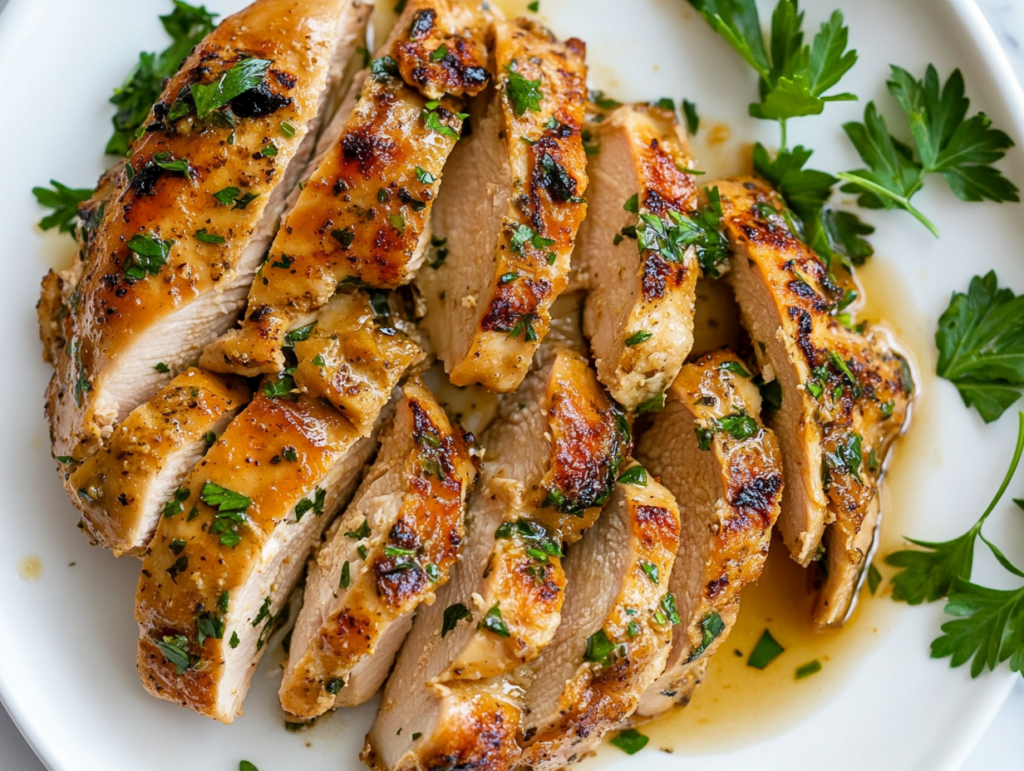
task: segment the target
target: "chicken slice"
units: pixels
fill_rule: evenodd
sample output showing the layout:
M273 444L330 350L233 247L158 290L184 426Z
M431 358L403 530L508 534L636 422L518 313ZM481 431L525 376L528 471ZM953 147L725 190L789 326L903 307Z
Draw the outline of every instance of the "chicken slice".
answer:
M605 733L634 712L642 694L663 670L671 645L673 623L679 621L669 581L680 544L680 516L673 495L634 462L626 468L600 518L565 558L566 588L560 626L553 639L531 666L532 683L526 692L521 728L523 751L519 764L524 768L557 769L593 753Z
M206 348L201 363L212 370L248 375L279 372L286 367L281 347L288 332L301 324L301 318L323 306L341 285L393 288L409 282L427 255L430 238L429 220L445 166L462 130L461 101L441 94L432 102L401 79L397 63L387 52L416 43L411 36L420 34L429 18L438 24L425 32L451 30L453 48L464 33L482 45L485 17L449 0L420 0L407 5L393 32L368 70L357 77L359 98L353 107L339 109L339 121L325 132L314 167L253 282L246 316L241 326ZM486 58L486 49L467 41L465 55ZM462 23L477 25L456 31Z
M591 343L599 378L618 402L631 411L660 396L673 381L692 347L696 286L700 267L693 247L680 254L657 248L658 240L644 235L654 232L642 217L656 217L667 227L674 225L668 213L691 214L697 207L697 189L692 175L682 170L694 165L684 133L670 110L644 104L618 107L603 121L590 127L599 140L600 151L588 159L589 191L587 195L589 215L580 228L579 246L572 258L576 282L590 289L584 316L584 329ZM638 248L638 234L645 245Z
M380 452L347 512L335 524L308 575L303 607L293 631L289 657L279 694L284 711L308 720L336 707L355 706L370 699L383 683L419 605L433 602L435 590L448 581L449 571L457 559L464 534L465 499L477 473L471 453L472 439L451 423L440 405L417 378L406 385L393 422L384 432Z
M91 246L85 271L68 298L63 337L67 341L46 396L56 454L82 459L97 450L113 427L175 375L194 363L203 347L234 324L256 270L273 235L287 196L298 180L314 144L319 123L334 103L340 62L348 61L368 16L369 5L353 0L260 0L225 20L192 52L165 87L116 182Z
M528 375L516 392L503 398L497 422L484 434L485 462L467 510L467 535L460 561L432 606L421 608L388 682L377 718L368 736L365 756L382 769L430 768L437 758L475 758L487 768L507 768L518 752L514 738L522 703L514 672L550 642L559 623L565 580L560 561L562 544L579 540L580 531L592 525L608 496L629 443L621 428L625 424L581 355L564 348L544 346L541 368Z
M426 357L417 340L415 325L404 321L396 300L384 292L347 291L336 294L319 313L314 322L291 333L294 351L298 361L293 377L297 389L311 396L326 399L346 416L366 435L371 430L381 409L406 371Z
M803 565L827 556L829 569L836 568L814 616L818 623L840 623L845 618L873 536L879 482L886 451L907 421L914 384L907 363L890 336L874 329L864 334L843 326L832 313L842 295L822 261L789 231L781 200L761 181L743 178L717 183L723 199L724 226L734 252L731 278L746 326L752 337L767 380L777 379L782 389L782 406L772 423L782 445L787 484L779 527L792 556ZM825 526L842 518L829 539L832 549L821 546Z
M141 556L156 528L161 512L169 500L174 506L174 493L182 481L225 427L250 398L248 387L236 380L213 375L191 367L176 377L148 401L135 409L114 431L103 450L92 456L70 473L68 486L78 492L73 502L83 512L83 529L92 541L112 550L118 557L127 554Z
M675 627L664 671L642 697L635 717L651 717L688 700L708 659L729 635L737 617L742 588L760 577L783 492L782 460L776 437L760 423L761 396L745 364L729 351L715 351L685 365L669 390L665 409L658 413L638 443L637 458L674 494L679 504L681 527L680 549L667 587L676 599L681 625Z
M404 81L417 88L429 99L437 100L445 96L476 96L486 85L489 78L486 38L490 13L483 2L479 6L468 0L410 0L390 37L392 56Z
M526 374L536 349L548 331L551 303L566 287L571 251L586 208L582 198L588 182L580 133L586 97L583 43L573 38L563 44L538 24L521 19L494 23L496 70L501 74L497 86L472 102L470 109L472 133L455 151L446 171L445 191L436 204L433 225L438 251L417 279L428 308L424 323L454 385L479 383L496 392L514 392Z
M270 397L261 391L231 424L186 479L167 507L146 555L136 597L136 616L139 623L138 670L149 693L229 724L238 715L251 678L287 598L299 578L311 550L338 510L347 503L377 442L375 436L365 437L332 407L309 397Z

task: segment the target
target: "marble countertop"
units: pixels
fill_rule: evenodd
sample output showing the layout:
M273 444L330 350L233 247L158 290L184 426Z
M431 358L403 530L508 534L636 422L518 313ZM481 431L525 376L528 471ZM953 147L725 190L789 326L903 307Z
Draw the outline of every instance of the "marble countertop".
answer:
M1024 746L1021 729L1024 724L1024 678L1014 689L1002 710L963 767L962 771L1014 771L1024 768ZM976 0L995 31L1020 80L1024 84L1024 0ZM23 739L6 712L0 709L0 771L45 771L44 767ZM0 0L1 11L7 0Z

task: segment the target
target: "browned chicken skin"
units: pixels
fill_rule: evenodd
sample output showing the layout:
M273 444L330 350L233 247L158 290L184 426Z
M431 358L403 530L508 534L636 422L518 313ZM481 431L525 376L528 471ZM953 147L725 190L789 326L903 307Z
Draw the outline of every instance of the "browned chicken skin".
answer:
M573 256L574 283L589 289L583 325L591 344L599 378L618 402L631 411L659 396L671 384L692 347L696 284L700 269L693 249L685 251L683 262L668 261L660 252L638 249L637 235L645 226L639 215L652 215L668 221L669 211L687 215L697 208L697 194L693 176L682 170L693 165L685 135L671 111L643 104L619 107L589 128L599 144L597 154L589 157L588 170L591 185L588 194L589 215L580 228L579 246Z
M599 519L578 544L572 547L565 561L566 593L560 626L553 639L530 666L532 683L526 692L521 731L522 755L519 762L523 768L557 769L593 753L605 733L633 714L643 692L662 672L671 644L675 607L669 580L680 544L679 513L672 494L644 472L643 467L631 462L623 465L623 474Z
M433 602L435 590L446 582L459 553L464 531L465 498L477 474L467 437L447 416L424 385L415 379L406 385L393 422L385 431L380 452L346 514L338 520L310 570L303 608L295 627L280 693L283 709L306 720L338 706L354 706L370 699L382 684L419 605Z
M575 38L561 44L541 25L521 19L494 23L497 85L473 102L470 111L473 134L454 151L444 192L436 203L434 227L437 240L445 255L420 272L418 282L429 309L424 324L453 384L479 383L496 392L513 392L528 371L533 355L548 329L551 303L566 288L570 254L586 208L582 198L587 185L581 130L585 100L584 45Z
M119 173L92 242L82 278L68 295L62 335L66 342L48 392L47 409L54 439L54 454L81 460L97 450L113 426L176 374L194 362L201 348L232 325L263 251L260 239L276 225L276 217L312 146L314 132L336 84L329 78L335 58L347 59L355 44L353 29L362 29L367 7L347 0L261 0L222 22L193 52L168 82L126 164ZM226 103L216 84L237 66L249 71L254 85Z
M846 617L873 538L878 506L878 489L886 453L908 418L913 388L909 367L890 337L879 329L863 334L845 327L831 314L842 294L820 259L789 231L779 198L766 184L750 177L717 182L722 198L725 231L734 251L730 278L766 380L778 379L782 390L782 406L772 423L782 446L787 484L778 526L794 559L805 565L816 559L827 558L829 576L814 617L818 624L840 624ZM825 549L820 548L826 526L831 526Z
M638 442L637 455L648 471L674 493L679 504L681 528L680 548L668 586L677 602L681 623L675 626L664 672L643 695L635 718L650 718L680 703L686 703L702 674L706 661L727 638L738 615L741 589L760 577L783 492L782 458L774 434L760 423L761 397L745 364L729 351L716 351L684 366L668 392L666 408L655 415L651 426Z
M513 740L522 704L514 670L532 659L551 641L559 622L565 581L560 559L562 544L577 541L581 530L592 525L611 490L612 482L628 449L621 418L580 355L559 345L542 347L539 369L527 376L516 393L504 397L498 421L484 434L485 463L467 511L467 537L461 561L431 607L421 609L385 690L379 714L367 738L367 756L386 769L426 768L431 757L479 757L486 768L506 768L519 752ZM475 737L465 727L474 724L491 727Z

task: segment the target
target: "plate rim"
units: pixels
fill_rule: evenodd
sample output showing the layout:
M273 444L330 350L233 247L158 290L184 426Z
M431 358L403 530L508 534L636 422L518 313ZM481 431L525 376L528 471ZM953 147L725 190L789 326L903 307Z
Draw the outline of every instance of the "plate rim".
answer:
M996 97L1009 114L1012 129L1024 146L1024 83L1016 75L1004 48L976 0L944 0L967 34L967 43L974 47L977 55L992 80ZM1001 669L984 675L991 681L988 688L993 694L984 707L960 722L963 727L957 739L950 741L941 768L950 771L960 769L1004 705L1018 679L1018 674ZM25 742L48 771L77 771L70 767L57 765L57 761L48 759L46 751L49 741L42 728L45 722L34 720L20 704L21 699L9 686L0 665L0 702ZM0 72L7 71L18 47L2 45L20 30L31 29L43 7L28 0L8 0L5 6L0 7L0 55ZM1001 688L995 687L999 680L1003 681Z

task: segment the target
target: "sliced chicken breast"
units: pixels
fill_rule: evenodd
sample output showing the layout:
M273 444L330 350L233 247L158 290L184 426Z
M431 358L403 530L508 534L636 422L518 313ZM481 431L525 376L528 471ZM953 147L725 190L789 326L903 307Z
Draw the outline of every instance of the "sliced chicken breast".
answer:
M588 159L590 186L588 201L589 215L580 228L579 246L572 258L576 282L589 289L583 327L590 340L599 378L618 402L631 411L661 395L674 380L692 347L696 284L701 269L693 248L678 253L655 236L655 229L644 218L656 218L664 232L676 227L669 213L690 214L697 208L697 188L692 175L683 170L694 165L684 133L671 110L641 104L618 107L604 121L587 125L599 141L599 152Z
M398 300L386 292L344 291L335 295L310 324L292 333L294 352L298 362L293 376L296 388L311 396L325 399L337 408L365 434L371 430L381 409L390 397L394 388L409 368L423 361L425 355L417 340L419 336L413 324L405 320Z
M446 583L464 537L465 498L476 476L475 458L471 455L472 439L450 422L443 409L417 378L406 384L393 423L385 429L379 454L346 513L335 524L308 575L303 606L293 631L289 657L280 690L282 706L289 713L309 720L334 707L358 705L370 699L383 683L419 605L433 602L436 589Z
M432 606L421 608L386 688L377 718L367 738L366 756L385 769L428 768L439 757L486 759L486 768L507 768L518 753L514 738L522 703L514 672L550 642L559 623L565 580L561 564L562 545L578 540L581 531L591 525L608 497L629 444L621 426L625 424L582 357L560 346L542 359L544 366L527 376L516 393L503 397L497 422L484 434L485 462L467 512L467 535L462 557ZM464 730L475 723L479 731Z
M672 630L679 617L669 583L680 542L680 518L674 497L638 464L629 463L622 474L612 496L594 527L572 548L564 562L566 586L560 626L551 643L530 666L532 681L526 692L521 729L523 752L519 762L522 768L559 769L594 752L605 733L633 714L643 693L663 670L671 647Z
M488 61L487 33L492 12L485 2L477 3L472 0L410 0L390 37L390 52L404 81L417 88L429 99L436 100L446 95L458 97L476 95L485 87L490 76L487 69Z
M909 367L891 337L882 332L863 334L843 326L831 313L842 296L821 260L789 231L781 200L766 184L750 177L718 183L722 197L725 229L734 251L731 279L766 380L778 379L782 392L782 407L772 422L782 446L787 481L779 527L793 557L803 565L827 558L830 571L836 559L836 572L815 615L818 623L839 623L845 618L873 536L877 491L884 454L907 420L913 385ZM830 540L836 548L826 550L821 543L825 527L841 516L844 521Z
M302 324L302 317L321 308L341 285L392 288L409 282L426 257L430 240L429 220L447 159L460 136L464 117L459 100L440 94L433 102L403 81L393 53L402 48L401 60L408 64L423 36L442 35L466 60L486 64L486 47L481 47L486 20L482 14L447 0L421 0L407 5L393 32L367 71L359 76L359 99L350 110L338 112L345 121L328 129L313 171L287 217L252 285L247 312L240 329L233 330L205 350L201 362L213 370L248 375L279 372L286 367L281 347L288 332ZM444 70L446 58L433 63L439 68L409 82L431 86ZM466 35L465 46L456 45Z
M537 347L549 330L551 302L566 288L571 252L586 208L582 198L588 182L580 133L586 97L583 43L573 38L562 44L540 25L521 19L494 24L497 86L472 102L470 109L472 135L456 149L446 171L445 190L438 200L433 224L437 249L428 268L422 269L417 279L428 309L424 323L454 385L479 383L496 392L514 392L527 373Z
M250 397L249 389L239 381L191 368L176 377L147 402L139 406L116 428L103 449L69 472L68 486L78 492L73 502L83 512L83 530L94 542L112 550L118 557L127 554L141 556L154 532L165 505L177 506L174 495L181 482ZM67 467L70 459L57 459Z
M680 549L667 587L675 599L681 623L673 628L672 640L664 671L642 696L635 718L649 718L688 701L694 687L700 682L707 660L729 635L737 617L742 588L760 577L783 494L782 457L774 434L760 423L761 397L746 365L729 351L715 351L685 365L668 392L666 405L638 442L637 457L677 498L681 525Z
M46 397L56 454L82 459L98 449L114 425L194 361L204 346L234 324L254 274L273 235L287 195L295 185L313 147L318 124L334 101L336 62L347 62L368 15L368 5L352 0L260 0L222 22L186 59L179 72L170 78L116 183L94 238L83 275L68 298L63 337L67 341ZM153 368L158 362L166 363L166 373Z
M338 510L348 502L377 443L375 436L365 437L333 408L307 396L270 397L261 390L242 414L233 421L169 501L144 561L136 599L136 616L139 623L138 667L144 687L152 694L228 724L238 715L252 676L289 594L298 580L313 547Z

